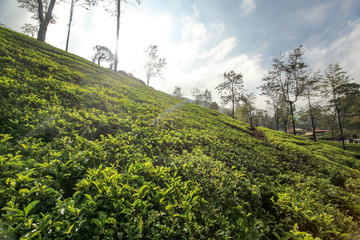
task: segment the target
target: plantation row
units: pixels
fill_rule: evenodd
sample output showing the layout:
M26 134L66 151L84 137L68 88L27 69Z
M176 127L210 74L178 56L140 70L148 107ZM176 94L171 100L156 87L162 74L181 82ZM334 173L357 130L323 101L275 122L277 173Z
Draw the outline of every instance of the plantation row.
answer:
M247 124L232 119L218 112L187 103L147 87L142 83L124 75L118 74L75 56L6 29L0 28L0 142L0 238L13 239L230 239L349 239L358 229L360 214L360 148L350 144L351 151L344 151L325 142L318 143L263 128L253 129ZM263 136L263 141L252 136Z

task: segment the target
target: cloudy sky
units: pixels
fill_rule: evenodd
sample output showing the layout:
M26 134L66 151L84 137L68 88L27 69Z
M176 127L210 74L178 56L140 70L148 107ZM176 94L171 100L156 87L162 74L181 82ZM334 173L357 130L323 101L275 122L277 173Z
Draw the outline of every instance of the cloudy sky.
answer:
M250 92L260 93L257 87L261 85L261 79L271 68L272 58L282 53L293 50L300 45L304 45L306 61L312 69L324 70L329 63L338 62L353 77L355 82L360 83L360 0L354 0L188 0L143 0L141 6L122 5L123 13L121 17L119 60L119 68L145 80L144 61L144 50L151 44L159 45L159 55L167 59L167 66L164 72L164 78L151 78L150 85L154 88L171 94L176 86L181 87L185 96L191 97L191 90L196 87L203 90L207 88L212 92L214 99L219 100L215 87L223 81L223 73L232 70L243 74L245 89ZM75 7L70 39L69 51L87 59L94 55L93 46L98 44L114 49L115 43L116 21L101 6L95 7L88 11L79 6ZM13 30L21 32L21 26L32 21L31 14L20 8L16 0L0 0L0 22ZM46 42L60 48L65 49L70 4L63 2L56 6L54 11L57 17L57 23L48 27ZM258 105L265 109L264 98L259 96Z

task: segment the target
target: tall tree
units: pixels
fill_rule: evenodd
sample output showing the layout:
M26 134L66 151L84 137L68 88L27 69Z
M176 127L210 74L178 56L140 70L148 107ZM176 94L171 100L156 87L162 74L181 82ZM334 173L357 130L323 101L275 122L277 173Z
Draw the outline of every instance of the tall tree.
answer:
M254 93L247 93L243 95L242 100L243 104L242 107L244 112L247 116L248 119L251 126L252 128L253 126L253 120L256 114L257 109L255 105L255 101L256 97Z
M144 66L146 72L147 82L147 86L149 86L150 78L153 77L161 77L162 75L162 71L164 68L166 64L166 59L164 58L159 58L158 53L158 46L156 45L149 45L145 52L147 57L147 59Z
M195 100L195 104L199 104L198 105L201 103L203 95L202 94L200 90L198 90L200 89L196 87L194 88L193 89L191 93Z
M39 26L37 39L40 41L45 42L46 34L49 23L55 23L53 12L56 2L56 0L16 0L20 3L20 7L24 8L35 15L31 17L39 22Z
M241 73L237 74L232 70L231 71L227 73L225 71L224 75L225 81L219 84L216 88L219 92L220 93L223 104L231 104L232 113L231 114L232 118L235 118L235 107L237 103L239 103L242 97L244 89L243 88L243 76Z
M93 55L92 60L93 62L97 62L97 63L100 67L101 61L105 61L110 63L110 66L112 66L114 59L114 55L109 48L99 45L97 45L92 48L95 50L95 54Z
M68 30L66 45L65 51L68 51L69 42L70 36L70 32L72 23L72 19L73 15L74 7L75 0L71 0L70 11L69 19Z
M314 72L310 77L306 79L306 83L304 87L303 95L308 101L308 111L312 127L313 137L313 141L317 141L316 135L315 116L312 105L311 101L312 97L318 97L319 85L322 77L320 73L320 69L319 71Z
M206 88L202 94L202 97L205 107L208 108L212 100L212 96L211 91L210 91L207 89Z
M343 128L341 118L341 110L339 100L338 98L341 96L341 86L350 82L350 76L347 75L347 72L342 69L338 62L334 64L329 64L328 68L325 72L323 80L321 86L321 91L324 97L329 98L329 101L335 110L338 120L339 127L343 148L345 151L345 146Z
M69 42L70 38L70 34L72 23L73 14L75 5L76 3L76 6L81 6L88 10L91 6L96 5L99 0L71 0L70 7L69 21L68 25L68 29L66 45L65 51L68 51Z
M291 119L293 131L293 134L296 135L295 118L294 114L295 108L294 104L301 97L306 81L307 74L306 70L308 66L305 63L303 59L304 51L301 44L299 47L295 49L286 56L282 54L277 58L273 58L273 70L269 71L267 76L263 78L263 85L261 86L263 93L268 94L281 93L282 97L289 105L291 115Z
M360 134L360 84L354 83L342 84L339 89L339 93L342 95L339 99L339 103L341 111L342 118L345 126L346 131L344 131L344 135L346 135L351 143L353 137Z
M115 55L114 70L116 73L118 66L118 47L120 28L120 24L121 6L121 2L132 5L139 5L141 4L141 0L128 1L126 0L101 0L105 2L105 10L109 12L112 16L115 16L117 22L116 29L116 36Z

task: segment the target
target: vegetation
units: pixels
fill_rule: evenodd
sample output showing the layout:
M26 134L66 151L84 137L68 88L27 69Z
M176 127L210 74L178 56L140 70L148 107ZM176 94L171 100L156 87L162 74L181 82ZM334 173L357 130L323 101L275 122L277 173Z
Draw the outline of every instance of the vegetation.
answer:
M263 84L261 87L263 94L269 96L280 96L285 102L289 104L292 125L293 129L292 131L294 135L296 135L295 118L294 112L295 104L301 96L303 92L306 85L306 77L307 79L306 70L307 66L304 62L303 58L304 52L301 44L299 47L295 49L286 56L282 54L277 58L273 58L273 70L269 71L267 76L263 78Z
M231 114L232 118L235 118L235 109L236 105L240 102L243 96L244 89L243 88L243 76L241 73L237 74L232 69L231 71L227 73L225 71L224 75L225 81L219 84L216 88L219 92L222 101L224 105L229 104L230 102L231 110Z
M100 45L96 45L92 48L95 50L95 54L93 55L92 60L94 62L98 62L96 63L100 66L101 61L105 61L110 63L110 68L112 68L112 64L114 59L114 55L109 48Z
M158 51L158 46L156 45L149 45L145 52L146 56L146 61L144 65L145 73L146 71L147 82L146 82L148 87L149 85L150 79L153 77L162 77L162 72L166 65L166 59L164 58L159 58Z
M24 8L33 14L32 19L36 20L38 22L38 26L31 26L33 32L35 28L38 32L37 39L40 41L45 42L46 34L48 26L51 23L55 23L55 20L53 12L56 2L56 0L17 0L20 4L20 8ZM28 30L30 25L26 26L25 24L25 31L27 28Z
M120 18L122 10L121 9L121 3L122 1L128 4L134 4L125 0L87 0L85 1L92 2L104 2L105 9L113 16L115 16L117 22L116 29L116 44L115 48L114 67L114 68L115 73L118 69L118 45L119 41L120 25ZM141 0L135 0L134 6L135 4L139 5L141 4Z
M360 150L354 147L346 151L325 141L315 142L264 128L252 129L250 125L228 117L216 111L191 104L148 87L142 82L128 76L101 67L91 62L7 29L0 28L0 157L0 238L7 239L314 239L348 239L357 231L360 218Z

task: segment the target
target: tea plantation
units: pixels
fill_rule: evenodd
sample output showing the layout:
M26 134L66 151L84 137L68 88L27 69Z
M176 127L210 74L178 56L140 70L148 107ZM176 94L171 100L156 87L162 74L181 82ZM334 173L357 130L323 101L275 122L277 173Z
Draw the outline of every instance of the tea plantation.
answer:
M230 118L218 112L185 102L145 86L142 82L129 76L100 67L86 60L7 29L0 29L0 239L349 239L358 237L360 218L360 148L353 144L348 152L326 142L319 143L263 128L251 129L249 125Z

